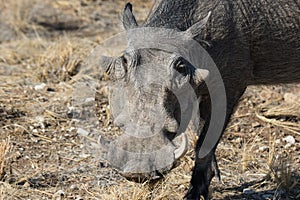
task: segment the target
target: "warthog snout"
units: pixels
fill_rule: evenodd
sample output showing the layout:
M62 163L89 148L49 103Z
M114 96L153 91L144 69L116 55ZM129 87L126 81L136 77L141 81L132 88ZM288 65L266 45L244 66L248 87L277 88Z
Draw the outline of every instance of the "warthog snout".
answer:
M195 90L204 84L209 75L209 71L193 65L185 56L189 55L185 47L191 44L194 36L198 35L198 29L203 27L209 16L205 20L200 22L186 31L178 32L171 30L164 30L160 31L148 29L140 29L140 31L135 31L137 24L130 10L130 4L124 9L123 22L124 28L129 31L127 34L128 46L121 56L117 57L101 57L100 61L102 69L106 72L111 81L109 93L109 103L115 126L120 127L123 133L119 138L112 142L108 148L107 158L111 164L127 177L155 177L160 174L171 169L177 159L184 155L188 146L188 141L185 132L190 120L194 107L195 101L198 100ZM153 43L164 48L170 48L170 51L154 47ZM182 41L177 41L172 37L184 38ZM175 46L177 42L184 44ZM144 33L150 36L145 38ZM148 41L152 36L154 40Z

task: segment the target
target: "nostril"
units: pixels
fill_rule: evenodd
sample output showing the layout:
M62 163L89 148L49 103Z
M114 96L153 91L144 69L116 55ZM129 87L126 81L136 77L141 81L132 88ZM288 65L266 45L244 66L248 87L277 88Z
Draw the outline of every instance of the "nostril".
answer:
M177 132L170 132L166 130L164 132L165 137L169 139L171 141L173 141L174 137L175 139L176 133Z
M174 133L176 134L178 130L179 126L177 121L173 118L167 118L165 125L165 127L164 127L167 132Z
M177 121L173 118L169 116L166 119L164 126L164 134L166 138L168 138L171 142L174 139L177 133L179 126Z

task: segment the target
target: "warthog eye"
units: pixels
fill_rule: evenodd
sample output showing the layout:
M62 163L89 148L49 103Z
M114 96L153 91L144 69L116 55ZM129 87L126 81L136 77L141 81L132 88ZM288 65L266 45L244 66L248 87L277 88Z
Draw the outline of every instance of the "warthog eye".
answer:
M188 75L189 72L188 67L189 63L182 58L180 57L181 58L177 58L175 61L173 66L175 70L179 73L184 76Z

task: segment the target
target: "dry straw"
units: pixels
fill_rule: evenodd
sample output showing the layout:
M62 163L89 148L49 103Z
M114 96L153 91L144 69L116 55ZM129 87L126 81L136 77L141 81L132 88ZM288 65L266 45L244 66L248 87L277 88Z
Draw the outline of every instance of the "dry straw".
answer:
M7 140L2 140L0 143L0 180L1 180L4 174L5 160L6 156L9 151L10 147L10 138L5 139Z

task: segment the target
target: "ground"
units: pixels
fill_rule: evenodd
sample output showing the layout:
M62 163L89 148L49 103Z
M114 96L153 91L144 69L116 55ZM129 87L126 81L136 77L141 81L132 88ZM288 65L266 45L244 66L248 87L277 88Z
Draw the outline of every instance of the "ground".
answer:
M160 180L138 183L127 180L97 156L97 150L91 151L83 139L78 135L71 110L78 68L85 66L85 61L91 50L107 38L121 31L120 13L126 1L100 0L83 0L69 1L65 0L49 1L36 0L4 1L0 3L0 147L0 199L154 199L182 199L188 188L194 160L193 147L196 139L196 135L190 134L190 148L186 155L178 161L177 166ZM248 87L218 147L217 154L222 180L213 179L210 195L212 199L300 199L300 99L300 84L264 86ZM118 134L111 122L105 86L107 82L104 77L97 91L97 117L101 131L113 135ZM134 11L139 22L146 18L152 2L148 0L132 0Z

